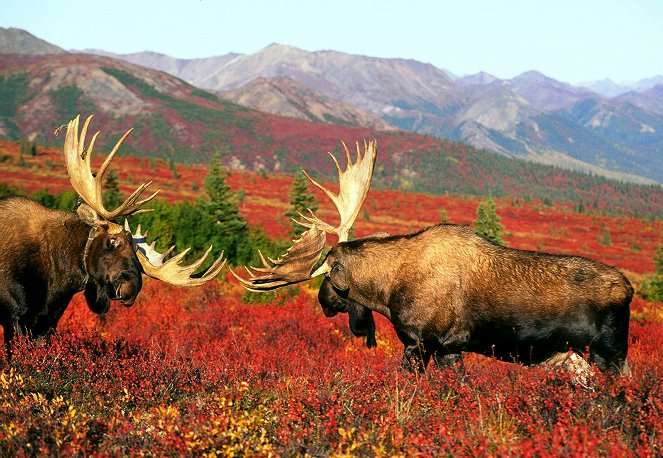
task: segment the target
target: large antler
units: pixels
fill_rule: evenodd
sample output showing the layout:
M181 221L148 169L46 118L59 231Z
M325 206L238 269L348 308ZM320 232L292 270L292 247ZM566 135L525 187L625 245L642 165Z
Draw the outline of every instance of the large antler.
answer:
M201 275L197 277L191 277L202 264L212 250L212 246L210 246L201 258L189 265L180 265L181 260L191 248L186 249L181 253L167 260L164 259L172 252L174 247L169 248L165 253L158 253L155 248L156 242L148 245L146 239L147 231L141 235L141 226L138 225L136 232L132 234L134 242L138 248L137 255L145 274L149 276L177 286L199 286L206 283L216 277L224 266L223 252L207 270ZM125 230L131 232L128 222L125 219Z
M310 182L323 191L335 205L341 218L341 222L338 227L334 227L322 221L309 210L311 216L300 215L307 221L299 223L309 227L315 225L326 232L337 234L339 242L347 241L349 232L364 201L369 189L374 167L377 150L377 144L374 139L368 142L364 141L364 156L362 157L358 141L356 145L357 159L353 165L347 146L342 142L347 160L347 167L344 173L332 152L328 152L336 165L340 186L339 195L334 194L313 179L304 171Z
M102 202L103 178L111 161L129 134L132 129L128 130L115 145L97 173L93 175L91 168L91 158L95 141L99 133L95 132L87 148L85 144L88 126L92 118L90 115L85 121L79 137L78 131L80 115L68 123L64 149L64 154L67 171L72 185L75 190L87 204L100 216L109 221L118 218L149 211L149 209L139 209L142 205L153 199L159 191L144 199L139 200L140 195L152 182L141 184L119 207L112 211L106 210Z
M339 242L347 241L350 229L369 190L377 152L377 144L374 139L368 142L364 141L364 155L361 154L359 143L356 144L357 156L356 163L352 162L348 148L343 144L347 160L347 168L343 172L334 155L330 153L338 171L340 188L338 196L325 188L304 172L309 180L326 194L335 205L341 217L340 224L336 227L322 221L309 210L310 216L299 215L305 220L297 222L310 228L298 239L293 241L293 244L283 256L277 260L268 259L274 265L270 265L260 253L264 268L247 267L250 278L246 280L231 272L242 284L246 289L254 291L266 291L306 280L329 271L328 266L323 265L314 272L311 272L319 259L325 244L325 232L337 234ZM257 273L265 274L258 277Z
M260 257L264 267L246 267L250 280L241 279L231 268L231 273L239 280L246 289L253 291L266 291L276 289L288 285L301 282L311 278L311 273L318 261L325 245L326 233L318 229L313 225L298 239L294 240L292 245L282 257L276 260L269 258L269 262L259 251ZM257 277L258 273L265 274Z

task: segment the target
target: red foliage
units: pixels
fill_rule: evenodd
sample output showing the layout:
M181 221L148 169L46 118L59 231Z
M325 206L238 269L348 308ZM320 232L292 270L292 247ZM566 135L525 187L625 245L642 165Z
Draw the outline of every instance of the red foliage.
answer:
M547 368L528 368L467 354L467 379L460 380L450 371L432 369L420 378L397 370L402 349L389 322L377 319L378 349L369 350L350 334L345 317L324 318L313 295L306 290L291 298L287 293L268 305L244 304L238 284L228 281L182 291L148 280L138 302L129 310L115 305L103 319L89 312L80 294L64 315L58 334L48 343L19 340L15 361L0 374L0 448L10 455L133 455L149 449L151 454L199 456L203 454L297 455L550 456L659 456L663 429L660 349L663 341L663 306L635 299L629 358L634 376L610 381L600 374L592 376L592 390L571 384L568 374Z

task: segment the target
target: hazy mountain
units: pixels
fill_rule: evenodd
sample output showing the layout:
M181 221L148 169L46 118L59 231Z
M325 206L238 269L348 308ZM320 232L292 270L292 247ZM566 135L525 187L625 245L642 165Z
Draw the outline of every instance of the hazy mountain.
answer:
M38 55L63 53L67 51L38 38L23 30L15 28L4 28L0 27L0 54L23 54Z
M528 71L508 81L509 86L516 93L528 101L534 108L545 111L555 111L572 105L580 100L593 96L593 92L584 89L580 89L566 83L559 82L540 73L535 71Z
M461 87L467 87L486 86L496 82L501 82L498 78L488 73L484 72L480 72L476 74L469 75L458 78L454 80L457 85Z
M381 119L372 115L366 111L322 95L296 82L290 78L281 76L273 78L258 78L234 90L218 92L221 97L234 102L263 112L318 122L324 122L362 126L383 130L394 130L393 126Z
M217 72L227 64L241 55L232 53L224 55L200 59L180 59L157 53L148 51L121 55L99 50L90 49L82 52L93 54L102 55L121 59L139 65L150 68L157 69L178 77L195 86L204 87L200 83L201 75L209 75Z
M622 95L614 99L615 102L625 103L629 103L639 108L656 114L663 115L663 84L654 87L645 92L640 92L632 91Z
M604 97L608 98L612 98L633 90L633 88L629 86L621 84L618 84L609 79L602 79L604 80L595 81L581 84L581 86L586 88Z
M653 88L659 85L663 85L663 75L658 75L651 78L644 79L634 83L630 86L636 91L643 92Z

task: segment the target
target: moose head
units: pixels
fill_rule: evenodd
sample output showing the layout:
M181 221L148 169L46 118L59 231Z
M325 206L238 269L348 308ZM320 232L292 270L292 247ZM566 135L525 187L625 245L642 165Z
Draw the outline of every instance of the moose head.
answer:
M133 304L142 287L142 274L180 286L199 286L216 277L224 265L223 254L201 275L196 278L191 277L208 256L212 247L198 260L189 266L181 266L180 262L186 251L165 261L172 248L163 254L156 252L153 244L148 246L140 229L132 235L127 220L123 227L113 221L152 210L141 207L157 195L159 190L141 200L141 196L152 182L141 184L123 203L113 210L107 210L102 202L103 180L109 165L132 130L128 130L115 145L95 175L91 170L91 158L95 142L99 132L95 133L86 147L85 140L92 115L85 120L79 136L79 116L69 122L65 140L64 154L67 171L72 185L83 201L77 210L78 218L90 228L83 255L83 265L88 277L85 289L85 297L91 310L97 313L107 312L111 300L116 300L128 307Z

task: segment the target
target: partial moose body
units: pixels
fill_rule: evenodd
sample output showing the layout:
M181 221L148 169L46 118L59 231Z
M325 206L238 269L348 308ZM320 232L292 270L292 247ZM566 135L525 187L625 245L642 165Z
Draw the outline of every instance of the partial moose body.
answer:
M118 234L111 236L102 234L102 230L95 231L74 213L48 209L26 198L14 197L0 200L0 234L2 232L0 266L0 319L4 328L5 341L9 343L17 327L35 337L47 334L54 329L74 294L85 289L89 306L94 312L103 313L108 309L110 298L123 300L126 305L131 305L141 286L141 270L129 233ZM112 263L84 266L87 245L87 255L99 259L114 251L115 257ZM88 237L94 233L96 237L88 243Z
M64 149L65 164L72 185L83 201L74 213L48 209L29 199L13 197L0 200L0 323L3 327L8 356L11 357L11 341L17 329L34 337L45 335L53 331L75 293L85 290L85 298L91 310L101 314L108 310L111 300L116 300L128 307L133 304L142 287L142 273L181 286L197 286L212 280L223 266L222 255L205 272L195 278L191 277L210 251L211 246L202 258L188 266L180 264L185 252L165 260L170 250L163 254L157 252L153 245L147 245L139 227L135 235L130 233L127 222L124 228L112 221L150 210L140 207L155 197L156 193L144 199L139 198L149 184L142 184L121 204L114 210L107 210L102 202L103 177L111 161L128 135L130 130L118 141L96 174L91 171L91 157L98 132L94 134L86 147L85 141L91 116L85 121L79 136L79 116L68 123Z
M319 292L319 301L328 317L349 310L347 305L359 305L382 314L392 322L399 338L405 345L404 364L423 369L434 355L437 365L459 361L461 351L474 352L524 364L536 364L568 351L583 352L589 349L589 358L602 370L625 370L628 344L629 310L633 289L627 279L614 268L587 258L505 248L494 244L475 234L468 226L437 225L415 234L357 240L340 243L333 247L325 263L331 268Z
M498 246L475 234L468 226L438 225L414 234L391 236L380 234L348 242L349 231L368 192L378 145L372 140L364 143L363 157L359 144L354 162L344 143L347 165L344 171L332 153L339 175L339 193L335 194L309 177L310 181L324 192L337 208L340 218L338 227L320 220L313 212L298 222L309 228L279 259L269 261L262 256L263 267L248 267L248 280L235 275L246 288L253 291L269 291L325 274L317 297L326 316L333 316L340 312L348 312L352 333L367 337L367 346L375 346L375 326L371 311L377 311L391 321L405 347L403 366L423 371L433 356L439 366L452 364L462 371L462 351L469 351L527 364L583 361L576 355L589 349L591 359L600 369L628 372L626 361L628 345L629 309L633 289L626 278L614 268L586 258L512 249ZM325 246L325 233L334 233L339 237L321 266L316 266Z

